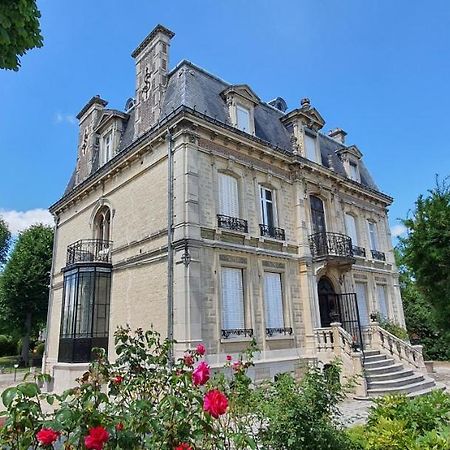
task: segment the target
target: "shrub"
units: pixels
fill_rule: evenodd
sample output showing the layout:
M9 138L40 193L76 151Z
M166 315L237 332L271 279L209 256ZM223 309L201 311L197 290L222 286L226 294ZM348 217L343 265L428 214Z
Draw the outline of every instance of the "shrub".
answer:
M384 317L377 313L377 320L381 327L398 338L404 340L409 340L409 336L407 330L392 320Z
M16 354L16 345L17 345L13 338L10 336L4 335L0 335L0 357L14 355Z

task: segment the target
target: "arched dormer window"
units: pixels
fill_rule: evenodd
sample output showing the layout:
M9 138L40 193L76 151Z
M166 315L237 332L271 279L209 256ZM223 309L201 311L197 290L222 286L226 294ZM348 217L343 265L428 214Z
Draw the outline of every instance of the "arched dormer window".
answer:
M94 220L94 238L98 240L106 241L110 241L110 232L111 214L109 206L102 206L96 214Z

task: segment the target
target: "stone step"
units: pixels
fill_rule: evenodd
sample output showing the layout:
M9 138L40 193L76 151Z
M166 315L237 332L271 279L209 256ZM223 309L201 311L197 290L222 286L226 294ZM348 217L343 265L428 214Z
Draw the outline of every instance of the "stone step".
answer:
M428 378L419 382L408 384L400 387L382 388L367 389L367 395L370 397L376 397L384 395L403 394L409 394L433 388L435 384L434 380Z
M435 383L435 386L430 388L428 388L421 390L415 391L411 393L407 394L407 397L411 397L409 398L415 397L422 396L430 393L435 390L440 390L445 391L446 389L445 385L441 383Z
M419 373L413 373L412 375L400 378L378 381L373 381L373 379L367 379L368 388L371 389L394 388L401 387L419 382L424 381L424 376Z
M370 377L374 375L378 375L392 373L404 370L403 364L399 363L394 363L396 364L385 366L377 367L371 368L373 367L364 367L365 376Z
M377 354L379 355L374 355L364 356L364 364L373 362L377 361L386 360L387 358L387 356L383 354Z
M366 356L370 356L379 355L380 353L380 351L378 350L364 350L364 355Z
M365 369L372 369L385 367L394 365L396 361L392 358L387 358L382 360L377 361L369 362L364 361L363 365Z
M371 374L366 376L369 382L370 381L381 381L390 380L394 379L407 377L412 375L414 374L413 370L409 369L403 369L403 370L378 374Z

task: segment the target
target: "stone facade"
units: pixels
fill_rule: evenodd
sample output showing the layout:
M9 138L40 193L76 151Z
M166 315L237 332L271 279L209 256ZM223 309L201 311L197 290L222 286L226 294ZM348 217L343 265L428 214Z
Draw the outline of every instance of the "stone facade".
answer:
M303 362L318 359L316 330L324 327L318 289L318 281L324 276L333 288L333 295L356 293L356 283L365 287L367 315L380 310L379 286L384 286L387 316L404 325L402 306L387 219L387 209L392 200L373 185L359 154L345 146L342 132L328 137L319 132L324 122L319 113L305 101L299 109L286 113L261 102L247 85L226 88L214 100L228 119L219 121L217 114L200 111L183 101L193 95L213 98L211 91L200 93L202 79L216 86L223 82L189 63L180 63L170 74L167 69L169 41L173 33L159 25L133 53L137 63L137 89L135 106L123 113L106 109L106 102L95 96L80 113L80 140L76 176L63 197L50 208L57 222L48 321L48 334L43 370L55 376L53 388L58 391L72 384L75 376L85 369L87 361L62 360L60 341L65 336L60 327L70 310L69 285L63 281L74 268L89 270L99 262L111 277L109 296L107 347L110 358L114 358L113 332L118 326L128 324L133 328L153 326L165 336L168 330L167 265L168 158L169 146L173 149L174 263L174 305L173 322L176 357L201 341L207 345L208 360L213 367L220 367L228 354L237 354L247 347L251 338L247 335L227 335L222 322L221 268L241 268L243 276L244 325L255 339L260 350L252 373L255 378L267 378L283 371L301 372ZM367 256L356 256L352 250L314 254L310 236L316 231L311 208L311 195L322 200L327 234L348 235L345 213L356 218L357 245ZM247 230L219 226L220 202L219 178L222 173L237 179L239 220L246 221ZM284 329L274 332L267 329L264 287L264 272L280 274ZM276 226L284 233L273 236L262 235L261 186L273 193ZM102 138L109 129L115 132L111 158L103 165L97 164ZM273 129L272 119L281 130L289 147L280 148L261 131L261 124ZM239 100L249 110L249 132L240 131L236 109ZM359 164L359 181L352 180L341 162L353 159ZM314 133L318 161L308 160L306 134ZM110 213L107 226L102 222L102 239L113 244L99 244L98 212L106 210ZM375 224L378 244L373 255L370 232L368 222ZM86 306L81 286L76 292L80 318ZM92 239L96 248L84 251L85 240L73 248L75 241ZM145 76L147 66L152 76L149 89ZM324 157L325 146L335 148L330 156ZM74 333L70 341L76 351L77 337ZM96 338L84 329L84 339ZM83 319L73 316L74 327Z

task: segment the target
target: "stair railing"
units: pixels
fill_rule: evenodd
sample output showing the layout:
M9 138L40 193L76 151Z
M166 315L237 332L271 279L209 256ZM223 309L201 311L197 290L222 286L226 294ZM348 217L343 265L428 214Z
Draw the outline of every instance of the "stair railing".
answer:
M410 367L422 371L426 371L421 345L413 345L395 336L383 328L376 322L372 322L368 330L367 336L369 347L374 350L379 350L382 352L387 353L396 360L405 364Z

